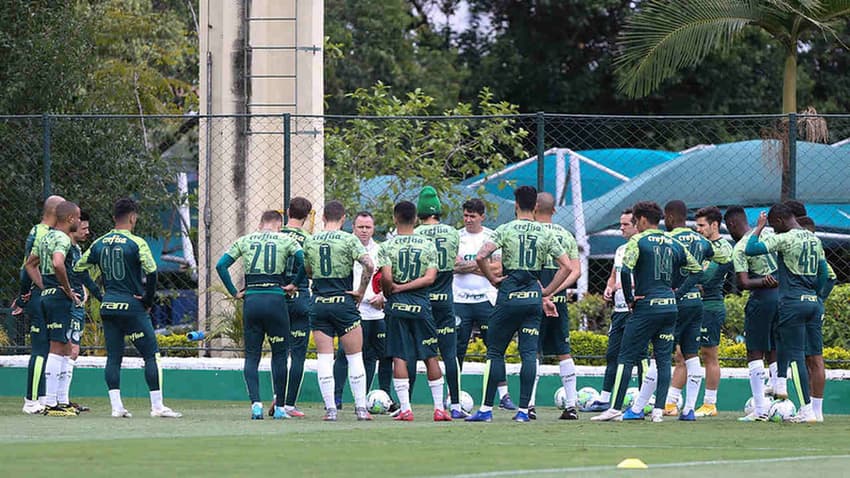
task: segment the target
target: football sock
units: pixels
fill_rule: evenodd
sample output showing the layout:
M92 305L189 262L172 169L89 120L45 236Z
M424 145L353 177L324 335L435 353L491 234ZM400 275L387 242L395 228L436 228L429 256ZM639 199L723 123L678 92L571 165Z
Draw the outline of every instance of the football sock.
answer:
M632 406L632 410L636 413L640 413L649 401L652 395L656 392L658 371L654 360L652 360L649 367L645 372L643 381L641 384L638 396Z
M70 403L69 394L75 363L75 361L66 356L63 366L64 365L62 372L64 378L58 391L57 398L58 403L65 404Z
M150 391L150 395L151 409L154 410L160 410L164 408L163 401L163 397L162 390L158 390L154 391Z
M603 403L607 403L610 401L611 393L610 391L605 391L603 390L600 395L599 401Z
M317 373L319 385L324 404L326 409L336 409L334 398L333 353L319 353L317 356Z
M398 397L399 401L400 410L403 412L410 410L409 386L409 380L406 378L399 379L394 377L393 382L397 397Z
M57 394L60 383L60 376L64 361L64 357L58 354L48 353L45 369L46 393L46 405L50 407L57 405Z
M349 374L348 367L349 366L348 362L345 358L343 347L339 347L334 357L333 367L334 393L335 400L341 401L343 394L347 375Z
M704 374L704 370L700 365L699 357L692 357L685 361L687 376L685 404L682 410L683 415L684 414L694 410Z
M774 390L774 394L783 396L787 397L788 394L787 389L787 377L779 377L777 376L775 381Z
M765 373L763 360L759 359L760 360L754 360L748 363L750 385L756 413L758 416L767 413L768 402L764 394L765 383L764 385Z
M773 392L776 393L778 377L778 367L777 362L771 362L768 367L769 371L769 379L771 388L775 391Z
M444 393L443 392L444 381L442 377L435 380L429 380L428 383L432 396L435 410L440 410L444 409L443 400Z
M508 395L508 387L505 383L505 385L498 385L497 388L499 399L500 401L504 396Z
M677 404L681 396L682 389L674 387L669 387L666 402L668 404Z
M717 396L717 390L712 390L706 389L705 391L703 403L705 404L709 404L713 405L716 404Z
M112 389L108 391L108 393L112 410L123 410L124 406L121 398L120 389Z
M540 364L538 358L537 363L537 372L532 389L531 396L529 402L529 408L535 407L536 400L536 393L539 380L540 376Z
M560 361L559 365L561 380L565 390L566 398L566 407L568 408L575 407L577 399L576 376L576 371L574 359L570 358L565 360Z
M356 407L361 408L366 408L366 375L362 352L346 355L349 367L349 381L354 397Z
M816 398L812 397L811 402L813 411L816 417L821 418L823 415L823 398Z

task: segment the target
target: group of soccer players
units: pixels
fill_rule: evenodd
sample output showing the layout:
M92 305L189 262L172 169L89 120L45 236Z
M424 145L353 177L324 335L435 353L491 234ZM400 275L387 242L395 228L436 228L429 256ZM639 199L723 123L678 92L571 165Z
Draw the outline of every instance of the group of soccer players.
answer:
M50 196L44 203L42 221L32 228L26 240L24 264L21 271L21 289L16 304L24 308L30 321L31 353L23 412L30 414L42 414L48 416L74 416L89 408L70 402L69 393L80 342L85 326L85 303L90 295L99 301L107 354L105 374L113 417L129 418L132 414L123 407L120 391L120 372L126 338L132 342L144 359L146 380L150 391L151 417L177 418L182 415L163 405L158 346L148 311L153 303L157 280L156 265L147 242L132 233L138 219L138 207L133 200L124 198L117 201L113 209L114 229L98 238L84 254L79 243L87 240L89 233L89 217L74 203L59 196ZM105 290L92 280L89 271L97 271Z

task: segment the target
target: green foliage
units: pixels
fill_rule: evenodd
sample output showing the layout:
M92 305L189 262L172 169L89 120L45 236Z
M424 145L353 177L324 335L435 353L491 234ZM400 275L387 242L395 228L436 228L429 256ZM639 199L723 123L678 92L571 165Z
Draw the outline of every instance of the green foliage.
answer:
M823 351L823 355L825 362L825 367L828 369L847 369L850 362L850 350L839 347L825 347ZM837 363L830 363L830 361L844 361Z
M746 347L744 343L737 343L731 339L725 336L721 336L721 342L718 348L718 357L725 358L728 360L720 360L721 367L742 367L746 366Z
M575 360L578 365L606 365L605 357L608 344L608 336L603 334L586 331L570 331L570 342L573 356L587 356L600 357L602 358L584 359Z
M850 348L850 284L840 284L835 287L826 301L824 305L825 310L823 328L823 339L825 347L842 347L846 349Z
M726 318L723 326L722 331L725 336L733 338L744 334L744 327L745 307L749 297L749 291L744 291L741 295L734 294L730 294L726 296L724 300L726 309Z
M234 298L227 294L223 286L218 286L210 288L219 298L219 305L213 310L218 310L223 311L211 317L211 323L216 324L206 337L206 340L223 339L226 343L220 345L240 348L244 348L243 301Z
M157 341L162 355L173 357L198 357L197 342L190 341L186 334L172 334L170 335L157 335ZM180 348L195 349L193 350L175 350L169 351L168 348Z
M587 330L597 332L603 332L607 333L610 323L612 311L612 304L606 301L601 294L586 294L579 300L569 304L568 311L571 330L578 330L582 328L583 317L586 320Z

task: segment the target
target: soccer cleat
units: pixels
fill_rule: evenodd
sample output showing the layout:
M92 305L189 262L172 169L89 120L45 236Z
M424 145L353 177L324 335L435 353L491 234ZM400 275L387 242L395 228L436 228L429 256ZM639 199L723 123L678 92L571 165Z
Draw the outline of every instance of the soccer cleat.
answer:
M274 409L273 419L277 420L288 419L290 418L290 415L286 412L284 408L279 406L275 406Z
M645 414L643 409L636 413L630 407L623 413L622 420L626 421L645 420Z
M269 417L273 417L275 412L275 407L274 400L267 412Z
M335 408L329 408L331 409L326 409L326 412L322 419L324 421L334 422L337 421L338 410Z
M743 422L765 422L769 421L769 417L766 413L764 414L756 414L756 412L753 412L743 417L739 417L736 421Z
M393 420L398 421L403 421L410 422L414 421L414 417L412 411L413 410L408 410L404 411L399 411L399 412L393 419Z
M678 420L681 421L696 421L696 418L694 410L691 410L686 413L684 413L680 414Z
M46 407L43 413L45 416L56 417L70 417L77 416L76 412L66 408L58 406Z
M341 399L335 399L335 405L337 410L340 411L343 409L343 404Z
M121 409L113 409L111 413L111 414L113 418L132 418L132 414L127 410L123 408Z
M447 422L452 421L452 417L449 413L442 409L435 409L433 416L433 421L438 422L443 422L443 421Z
M263 414L263 409L261 404L259 403L253 403L251 409L251 419L254 420L262 420L264 419Z
M719 415L715 404L704 404L695 411L695 417L713 417Z
M70 402L69 405L74 408L79 412L86 412L90 411L90 408L86 406L74 402Z
M772 386L766 385L764 389L764 395L767 397L773 397L774 395L774 391Z
M371 421L372 417L365 407L356 407L355 410L355 414L358 421Z
M459 420L464 419L470 416L470 415L462 410L458 410L452 409L451 412L451 418L454 420Z
M286 411L286 412L290 417L295 418L302 418L306 415L295 407L292 408Z
M499 407L501 409L513 411L518 409L517 405L512 402L510 395L507 394L500 400Z
M25 402L22 409L23 413L31 415L36 415L43 414L46 408L37 401L25 399Z
M592 417L590 421L622 421L623 413L618 410L611 408L596 416Z
M513 421L520 422L528 422L531 420L530 419L527 413L520 411L518 411L513 418Z
M58 407L66 410L67 411L74 413L75 415L79 415L80 411L75 407L70 404L61 404L61 403L57 405Z
M578 410L574 407L569 407L564 409L558 419L565 420L579 420Z
M659 423L663 422L663 411L660 409L653 409L651 415L651 422L654 423Z
M394 402L392 402L387 411L390 416L395 416L400 409L400 407L398 403Z
M790 418L786 421L793 423L817 423L817 418L813 410L811 405L803 405L799 410L796 416Z
M474 414L470 416L465 419L466 422L492 422L492 411L488 411L484 412L478 409Z
M532 406L533 407L529 407L528 414L528 415L531 420L535 420L537 419L536 408Z
M182 418L182 413L174 411L172 409L163 406L162 408L156 409L152 409L150 413L150 417L171 418ZM260 417L262 417L262 405L260 408Z
M680 414L680 413L679 409L676 403L666 403L665 406L663 414L665 416L676 416Z
M585 412L604 412L610 408L610 402L604 402L596 400L586 406L580 411Z

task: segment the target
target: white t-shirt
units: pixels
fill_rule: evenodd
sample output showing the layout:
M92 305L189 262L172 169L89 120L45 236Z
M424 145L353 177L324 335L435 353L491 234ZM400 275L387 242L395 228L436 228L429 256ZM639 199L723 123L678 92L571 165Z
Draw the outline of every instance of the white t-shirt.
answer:
M477 274L469 273L455 273L453 279L453 294L455 303L477 303L488 301L495 305L497 289L491 285L487 278ZM459 245L458 256L463 260L474 260L477 254L483 245L490 237L493 231L485 227L480 233L470 233L464 228L459 229ZM495 251L493 257L499 257L499 251Z
M377 309L370 304L369 300L376 296L371 284L371 282L367 287L362 300L359 306L359 310L362 320L378 320L384 318L384 313L382 309ZM372 239L365 247L368 254L372 260L373 264L377 262L379 244ZM361 276L363 269L359 262L355 262L353 269L353 288L359 287ZM376 272L378 270L376 266Z
M626 302L624 294L621 287L621 273L623 265L624 255L626 247L625 244L618 247L615 252L614 259L614 264L615 282L618 287L614 294L614 312L630 312Z

